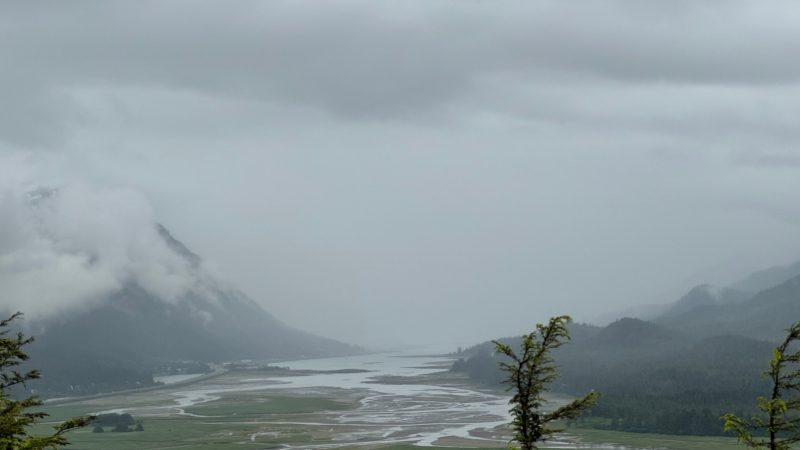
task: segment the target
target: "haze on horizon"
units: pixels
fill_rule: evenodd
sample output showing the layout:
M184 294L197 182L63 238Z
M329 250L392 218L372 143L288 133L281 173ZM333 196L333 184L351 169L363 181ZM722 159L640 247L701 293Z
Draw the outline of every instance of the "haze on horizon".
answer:
M145 269L129 267L132 247L140 261L163 261L162 255L138 230L154 221L163 224L223 279L237 286L282 320L308 331L361 345L440 342L455 346L524 332L550 315L567 313L584 322L630 306L674 300L697 282L726 284L751 271L800 259L800 60L798 54L800 7L796 2L628 1L249 2L153 2L19 3L0 6L0 99L0 286L36 280L39 298L0 298L0 305L28 310L47 309L43 297L72 292L77 303L88 285L93 295L115 287L109 281ZM67 241L90 247L107 262L102 280L80 267L81 278L69 271L75 248L44 246L18 199L41 186L69 191L66 202L48 218ZM150 280L161 289L173 289L175 280Z

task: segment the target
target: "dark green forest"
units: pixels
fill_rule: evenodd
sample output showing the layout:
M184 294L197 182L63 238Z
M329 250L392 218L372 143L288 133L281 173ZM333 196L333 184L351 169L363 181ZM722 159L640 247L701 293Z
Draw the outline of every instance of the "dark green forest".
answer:
M671 333L657 325L636 319L623 319L604 328L581 325L572 325L573 342L554 352L561 376L552 386L553 390L566 394L577 395L593 389L603 394L601 400L580 419L583 426L624 431L706 435L723 435L720 416L729 411L745 414L753 410L756 396L767 394L768 386L759 376L769 360L774 344L740 336L720 336L693 340ZM497 368L498 357L490 352L488 346L482 345L463 352L471 355L455 362L452 371L466 373L472 380L491 385L500 385L503 376ZM518 345L518 338L503 339L511 346Z

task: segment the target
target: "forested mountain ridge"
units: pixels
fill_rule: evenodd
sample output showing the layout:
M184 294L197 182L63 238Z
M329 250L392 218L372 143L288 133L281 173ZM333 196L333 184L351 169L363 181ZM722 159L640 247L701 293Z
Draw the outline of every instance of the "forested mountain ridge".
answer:
M657 322L692 312L703 306L713 310L715 307L746 302L761 292L787 282L793 278L800 276L800 260L790 264L774 266L751 273L738 280L733 282L726 286L717 286L709 284L699 284L690 289L682 296L676 300L664 302L663 298L659 304L639 304L615 311L605 311L591 323L608 324L621 317L628 317Z
M776 340L780 338L784 330L800 317L800 274L777 285L763 290L742 301L701 305L687 310L680 314L659 316L653 321L681 332L692 334L700 337L722 334L736 334L764 340Z
M592 426L630 431L643 431L682 434L722 434L720 415L733 410L747 415L755 408L755 397L768 395L768 384L759 376L767 367L777 340L785 334L785 329L800 318L800 276L782 279L793 271L794 266L759 272L733 287L720 289L705 285L697 286L651 321L631 318L622 318L604 327L581 324L570 325L572 341L553 353L562 376L552 385L554 390L577 395L593 388L604 395L585 420ZM498 356L493 353L493 343L486 342L464 350L452 370L465 373L473 380L498 386L503 376L497 368ZM751 294L740 288L764 285L764 280L780 280L777 284ZM502 338L504 343L517 347L521 338Z
M748 275L744 278L730 285L729 287L754 294L778 285L787 281L800 275L800 260L785 266L775 266L752 273Z
M601 400L590 412L586 423L593 426L622 430L685 434L723 434L718 418L727 411L751 411L757 396L766 394L767 386L759 376L768 363L774 344L741 336L718 336L696 339L659 325L637 319L625 318L602 328L573 324L573 340L553 353L561 375L552 385L554 391L577 395L592 389L601 392ZM463 351L464 357L453 364L452 371L466 373L472 380L490 385L499 386L504 376L497 368L499 357L491 351L491 345L481 344ZM513 346L519 345L520 338L505 338L503 342Z
M745 301L754 294L750 292L726 287L718 288L707 284L703 284L695 287L677 301L671 304L661 313L655 316L653 320L665 319L682 315L703 307L713 307L723 305L730 305Z

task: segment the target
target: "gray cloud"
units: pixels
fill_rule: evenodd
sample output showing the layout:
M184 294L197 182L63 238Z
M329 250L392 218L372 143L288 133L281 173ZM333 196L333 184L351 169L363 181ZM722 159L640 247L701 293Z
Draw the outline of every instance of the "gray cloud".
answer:
M650 3L634 1L280 2L87 2L78 7L61 2L5 4L0 15L0 95L5 103L0 115L1 252L11 285L24 287L18 251L42 247L37 264L55 278L75 270L86 289L61 298L43 295L42 310L111 289L139 268L168 266L158 248L135 257L117 247L141 236L139 224L157 220L279 317L309 330L360 343L442 339L464 343L523 331L549 314L571 313L580 319L689 288L687 280L724 282L748 270L796 259L800 193L795 170L800 140L800 61L794 48L800 33L800 9L793 2L717 1ZM30 185L76 186L69 208L106 210L112 218L47 215L45 227L84 238L70 252L25 230L31 220L19 202ZM107 271L89 270L81 255L88 251L109 252ZM721 268L711 279L696 279L710 267ZM101 233L105 219L117 230L109 236Z
M759 151L755 150L753 151L740 153L733 156L733 160L738 164L764 168L780 168L795 169L800 168L800 153L765 151Z
M796 22L799 14L789 1L766 5L756 2L677 2L673 5L639 5L628 1L571 3L543 1L539 2L510 2L502 7L484 2L394 3L355 2L337 3L291 2L186 3L178 2L129 5L121 2L95 2L76 8L55 4L16 7L2 16L5 33L0 53L5 62L3 84L13 94L24 81L27 93L12 100L18 113L39 123L56 122L63 117L40 106L53 94L68 97L70 90L90 86L145 86L308 106L353 119L412 118L457 104L460 98L480 90L484 79L513 73L523 84L553 85L581 92L598 80L651 85L795 85L800 74L800 64L793 44L800 36ZM65 102L49 101L50 108ZM40 135L31 131L18 136ZM488 96L495 90L483 89Z

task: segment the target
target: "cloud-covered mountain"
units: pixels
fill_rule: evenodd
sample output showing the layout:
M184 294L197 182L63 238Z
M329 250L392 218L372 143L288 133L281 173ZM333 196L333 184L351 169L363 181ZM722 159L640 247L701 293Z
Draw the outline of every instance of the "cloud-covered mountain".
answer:
M63 188L8 191L0 201L0 210L8 212L0 222L0 282L4 286L0 310L25 312L28 317L24 325L37 339L29 349L35 365L44 371L43 387L45 391L75 390L85 392L151 383L151 368L179 360L218 362L246 359L264 360L349 354L358 348L307 333L281 322L240 291L219 279L207 268L202 259L153 220L152 210L143 198L129 191L98 191L81 185Z
M183 253L156 224L155 212L147 199L136 191L121 189L102 189L79 183L72 183L56 188L29 186L19 183L3 183L0 187L0 283L3 287L1 306L23 311L32 319L46 319L75 309L90 307L133 282L154 296L168 302L175 302L192 293L203 293L211 287L223 285L199 259Z
M36 324L44 329L31 346L31 358L44 373L45 390L60 391L71 389L87 392L151 382L147 376L154 367L177 361L221 362L245 359L266 360L351 354L359 350L355 347L300 331L278 320L240 292L233 290L215 290L202 295L190 294L174 302L164 301L132 282L89 308L80 309Z

